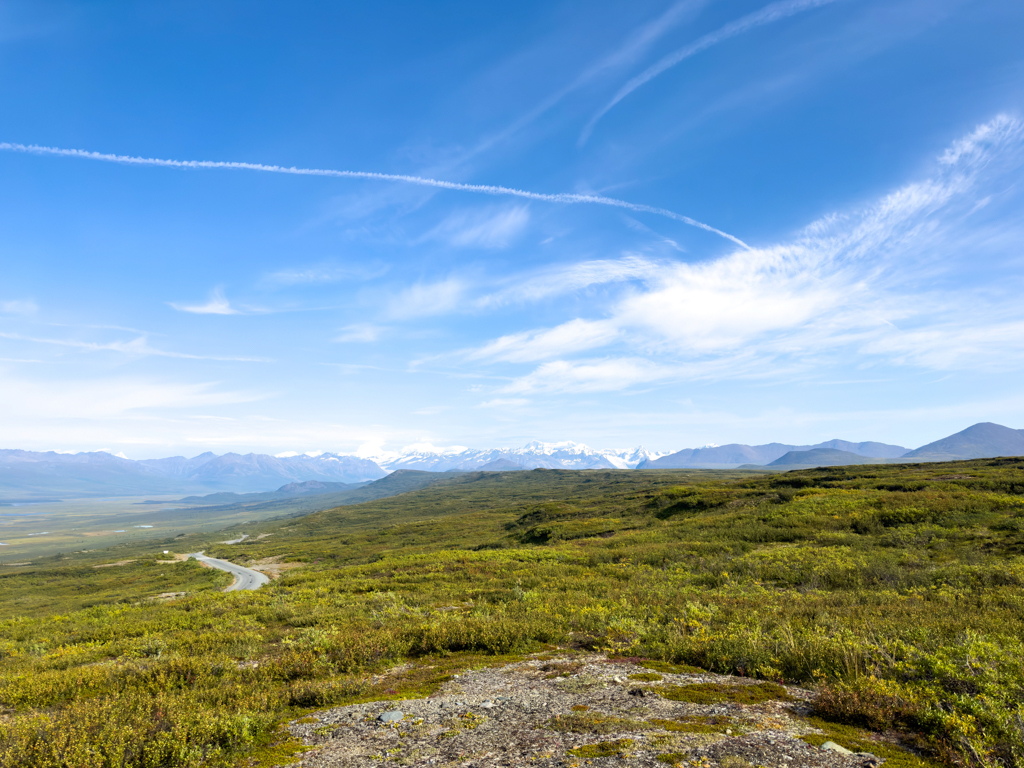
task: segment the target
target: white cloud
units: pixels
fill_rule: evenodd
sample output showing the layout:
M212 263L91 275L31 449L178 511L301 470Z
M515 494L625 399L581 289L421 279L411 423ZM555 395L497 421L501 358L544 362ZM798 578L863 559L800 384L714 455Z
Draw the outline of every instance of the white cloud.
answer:
M519 408L530 404L531 400L524 398L496 398L480 403L479 408Z
M406 319L443 314L463 308L465 304L465 297L469 287L462 279L450 278L442 281L431 283L421 283L414 285L394 296L388 303L387 312L390 317L398 319Z
M304 268L280 270L265 276L260 282L272 285L287 286L332 283L350 280L369 280L384 275L388 270L388 266L384 264L373 264L361 266L353 265L347 265L341 266L329 264L321 264Z
M679 352L693 353L720 352L740 346L765 333L794 328L851 297L842 295L841 287L809 267L810 255L802 248L781 247L773 249L745 252L710 263L694 265L678 264L650 283L647 291L632 293L615 308L614 321L657 342L667 342Z
M469 449L466 446L456 445L444 447L436 445L428 441L420 441L403 446L400 450L400 454L419 453L456 454L464 452Z
M861 349L866 354L885 356L898 362L938 370L958 370L978 366L991 370L1019 368L1024 357L1024 319L981 327L965 327L950 322L906 332L898 331L869 341Z
M993 150L998 150L1019 140L1021 129L1021 120L1003 113L990 121L980 125L970 134L954 142L939 159L942 164L952 166L968 161L973 165L986 162L993 157Z
M331 340L340 343L347 343L356 342L367 343L377 341L385 328L370 324L354 324L345 327L340 330L339 334Z
M601 309L604 316L598 320L578 318L553 328L526 331L501 337L470 353L471 358L510 362L549 361L498 391L516 393L540 391L605 391L672 379L789 376L828 361L831 355L937 370L978 369L1006 370L1024 367L1024 304L1019 303L1020 275L1010 270L1019 288L1000 286L1000 291L965 288L962 276L973 275L972 253L980 248L1003 248L1009 269L1023 234L1015 217L1005 217L998 236L975 237L977 202L992 198L989 187L1014 189L1002 177L1020 167L1024 122L1001 115L954 144L942 157L934 177L904 186L857 210L821 217L786 243L736 253L706 262L608 262L611 277L619 270L633 278L633 285ZM570 361L552 359L605 347L621 350L601 360ZM571 269L550 281L556 291L573 283ZM532 277L509 290L524 295Z
M9 314L13 314L28 315L33 314L38 311L38 307L35 302L28 300L9 300L7 301L0 301L0 313Z
M512 394L577 392L598 392L617 391L641 383L654 383L677 375L677 371L670 367L660 365L643 358L615 358L574 362L554 361L543 364L529 374L503 387L499 391Z
M75 381L28 379L5 376L0 379L0 416L6 420L43 419L100 419L118 417L143 411L179 410L258 401L266 395L252 392L234 392L218 390L216 383L182 383L140 378L79 379Z
M609 345L619 337L619 329L610 321L591 321L576 319L554 328L520 333L501 337L470 353L470 359L489 359L511 362L531 362Z
M222 289L218 288L212 292L209 300L206 304L200 305L186 305L172 302L168 302L170 306L179 311L197 314L232 315L237 314L242 314L239 310L232 308L223 293Z
M666 267L666 262L653 260L635 255L627 255L620 259L594 260L552 267L526 276L513 279L505 287L476 299L475 305L482 308L517 303L538 301L595 286L639 280L655 276Z
M439 240L457 247L474 247L490 249L506 248L525 228L529 222L529 212L527 206L514 206L496 209L492 208L475 211L462 211L449 215L439 224L423 236L420 240Z
M97 342L89 342L70 339L57 339L38 337L32 337L14 333L0 332L0 338L4 338L41 344L66 347L91 352L116 352L134 356L151 356L198 360L210 360L234 362L270 362L264 358L235 357L199 355L163 350L150 346L146 337L142 336L129 341Z
M452 278L432 283L418 283L396 294L387 302L387 315L396 318L404 318L443 314L447 312L480 310L512 304L534 302L597 286L647 279L670 267L671 262L657 261L634 255L628 255L620 259L595 260L553 267L501 281L499 288L473 297L473 293L480 290L480 283L474 284L462 278ZM362 325L349 326L358 335Z

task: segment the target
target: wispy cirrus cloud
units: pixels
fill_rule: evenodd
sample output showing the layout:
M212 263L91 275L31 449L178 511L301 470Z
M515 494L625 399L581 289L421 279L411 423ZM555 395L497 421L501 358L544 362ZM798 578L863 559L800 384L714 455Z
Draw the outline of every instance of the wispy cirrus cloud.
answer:
M605 347L619 339L621 331L617 324L611 321L575 319L554 328L531 331L503 336L470 353L469 359L486 359L510 362L532 362L595 348Z
M710 0L682 0L671 5L657 17L641 25L629 33L620 46L590 64L566 85L552 93L500 131L487 136L458 158L454 165L464 164L472 158L513 137L576 91L607 75L633 63L642 56L660 39L674 28L692 18L707 4Z
M536 329L500 337L466 354L471 359L510 363L546 362L499 390L505 393L606 391L671 380L792 375L828 362L830 354L859 359L868 365L881 363L935 370L1024 368L1024 308L1009 285L1001 293L964 286L960 273L971 274L971 248L1012 243L1024 235L1015 219L1002 220L1014 231L978 240L970 235L994 225L975 220L986 209L977 203L992 196L991 189L1015 189L1007 175L1020 167L1024 150L1024 121L1002 114L954 144L939 158L934 176L905 185L867 205L816 220L788 242L698 263L659 262L657 270L635 261L627 268L636 276L637 286L610 301L600 319L575 318L552 328ZM601 359L556 359L604 348L616 351Z
M572 205L583 204L607 206L665 217L716 234L745 248L750 247L737 237L691 217L666 209L599 195L572 193L542 193L497 185L469 184L402 174L341 170L288 167L255 163L224 161L204 161L151 158L9 142L0 142L0 151L22 152L31 154L78 158L129 165L190 169L239 170L294 175L360 179L399 183L494 196L504 196L557 204Z
M5 301L0 301L0 313L16 315L28 315L35 314L38 310L38 306L34 301L28 300L9 300Z
M444 280L428 283L418 283L394 295L387 304L386 311L389 317L395 319L406 319L446 314L464 308L470 285L465 281L456 277L452 277Z
M941 371L952 371L977 366L990 370L1014 370L1019 368L1024 357L1024 319L1014 319L978 327L965 327L962 323L945 322L922 328L889 334L867 341L861 350L868 354L887 357L901 364L910 365Z
M30 418L48 420L65 418L88 419L114 418L145 411L180 410L254 402L264 399L266 395L261 393L220 390L216 383L179 383L149 378L127 377L84 378L76 380L73 387L65 381L31 379L6 376L0 379L0 416L20 421Z
M754 29L812 9L833 3L838 0L784 0L770 4L757 11L735 20L664 57L638 75L632 78L592 117L583 130L578 142L581 146L587 142L600 119L630 94L664 72L685 60L720 43Z
M642 357L620 357L572 362L561 360L544 363L530 373L500 388L500 392L509 394L560 393L570 392L587 393L618 391L643 382L651 384L679 376L677 367L662 365Z
M507 247L528 225L530 216L527 206L515 206L506 208L477 211L459 211L451 214L436 226L420 238L420 240L439 240L457 247L476 247L488 249L498 249Z
M596 286L622 283L650 278L666 267L668 262L631 254L617 259L601 259L554 266L508 280L506 285L485 293L474 300L474 306L484 308L539 301Z
M221 288L217 288L211 294L209 299L206 304L190 305L172 302L168 302L168 305L179 311L196 314L231 315L242 314L240 310L232 307L226 298Z
M381 326L370 324L352 324L341 329L332 341L339 343L368 343L377 341L386 329Z
M59 339L29 336L10 332L0 332L0 338L54 346L65 347L90 352L115 352L138 357L150 356L197 360L207 360L233 362L270 362L265 358L216 356L191 354L165 350L150 346L146 337L142 336L128 341L95 342L72 339Z
M260 282L272 286L288 286L326 284L352 280L370 280L385 275L389 268L387 264L380 263L360 264L346 264L342 265L326 263L311 266L279 270L263 277Z
M476 407L483 408L494 408L498 409L521 408L530 405L531 401L526 398L494 398L481 403Z
M472 280L460 277L451 277L440 281L416 284L392 295L386 303L385 315L394 320L454 313L479 313L505 306L544 301L587 289L644 281L671 267L672 262L629 254L619 259L602 259L555 266L500 280ZM608 343L614 333L594 321L571 321L566 328L529 331L510 335L494 341L482 348L458 353L473 359L543 359L550 356L543 348L552 353L574 338L573 349L583 349ZM355 325L356 333L363 326Z

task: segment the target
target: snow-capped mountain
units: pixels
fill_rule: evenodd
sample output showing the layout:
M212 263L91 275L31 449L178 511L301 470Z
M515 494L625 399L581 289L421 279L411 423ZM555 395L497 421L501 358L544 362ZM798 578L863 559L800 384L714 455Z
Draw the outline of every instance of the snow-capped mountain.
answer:
M440 448L430 445L414 445L400 452L368 457L386 470L409 469L425 471L468 471L493 468L507 468L512 465L528 469L540 468L561 469L598 469L631 468L645 460L657 458L662 454L653 454L640 447L632 450L614 451L595 450L585 445L569 441L549 443L534 441L520 448L471 449L460 446Z
M619 468L625 469L627 468L631 469L646 461L653 461L665 455L664 453L652 452L641 446L634 449L611 452L604 452L604 456L614 465Z

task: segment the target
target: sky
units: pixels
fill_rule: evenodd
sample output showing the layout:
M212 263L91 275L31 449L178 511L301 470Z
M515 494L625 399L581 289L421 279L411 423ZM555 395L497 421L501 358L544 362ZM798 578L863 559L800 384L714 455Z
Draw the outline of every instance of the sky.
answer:
M914 448L983 420L1024 428L1024 4L1013 0L635 0L631 2L169 2L6 0L0 6L0 447L39 450L107 450L138 458L216 451L377 453L410 445L512 447L537 439L669 451L709 444L880 440Z

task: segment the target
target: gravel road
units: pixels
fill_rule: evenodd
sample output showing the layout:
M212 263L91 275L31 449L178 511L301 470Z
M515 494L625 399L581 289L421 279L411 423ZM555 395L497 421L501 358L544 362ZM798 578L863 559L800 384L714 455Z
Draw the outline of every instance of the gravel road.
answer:
M188 556L210 566L230 573L235 576L235 582L223 591L248 590L254 590L269 582L269 577L264 574L227 561L206 556L201 552L191 554Z

